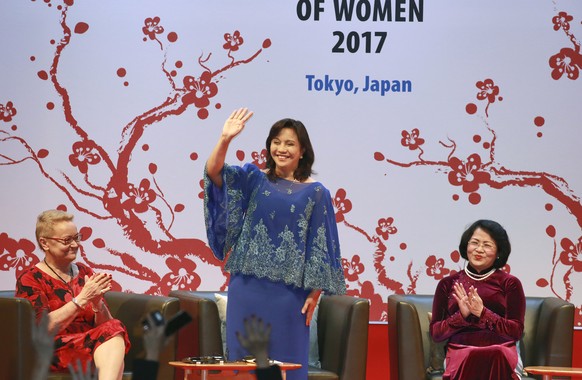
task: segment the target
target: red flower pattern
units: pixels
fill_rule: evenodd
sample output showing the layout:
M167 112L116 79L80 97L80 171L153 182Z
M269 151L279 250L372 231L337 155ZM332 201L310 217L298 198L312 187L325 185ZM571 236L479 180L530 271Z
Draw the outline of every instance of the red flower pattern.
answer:
M101 161L101 157L93 151L96 147L95 141L89 140L86 141L79 141L74 143L72 147L73 154L69 155L69 161L72 166L78 167L80 172L84 174L87 173L88 165L96 165Z
M562 28L564 31L568 31L570 29L570 25L569 22L573 20L573 16L568 15L566 12L559 12L558 15L553 17L552 20L553 24L554 24L553 28L556 32L557 31Z
M560 262L565 265L571 266L575 272L582 272L582 237L579 237L577 245L569 239L565 238L561 240L561 246L563 250L560 254Z
M333 200L333 204L336 209L336 222L339 223L345 220L344 215L351 211L352 207L352 204L350 200L346 198L346 190L339 188Z
M128 184L127 188L124 193L130 198L123 202L124 207L132 209L137 213L142 213L147 211L149 204L153 202L156 198L156 194L150 187L150 183L148 179L142 179L139 188L137 188L132 184Z
M394 222L394 218L390 217L389 217L385 219L383 218L378 220L378 226L376 229L376 233L381 236L384 240L388 240L390 234L395 234L399 230L391 224Z
M346 294L355 297L364 298L370 300L370 320L375 321L387 321L387 304L381 295L375 293L374 285L370 281L366 281L361 284L361 290L358 289L348 290Z
M428 276L434 277L434 279L438 281L446 276L450 273L449 269L445 268L444 259L441 258L437 259L435 255L432 255L427 258L425 263L427 267L426 272Z
M261 169L265 169L266 165L267 157L266 158L267 152L264 148L261 152L257 152L255 151L251 153L251 156L253 160L252 163L256 166Z
M160 294L167 294L172 290L196 290L199 286L201 282L201 278L196 272L197 265L189 259L179 259L170 257L165 261L170 271L170 272L163 276L159 283Z
M359 275L363 273L365 269L364 265L360 261L360 255L354 255L350 263L346 258L342 258L342 264L345 277L349 281L358 281Z
M410 151L411 150L415 150L417 149L422 145L423 145L425 141L424 139L419 137L419 130L415 128L409 133L408 131L404 130L402 132L402 137L401 142L402 146L408 147Z
M559 80L565 73L568 79L575 80L579 77L579 72L582 67L582 56L570 48L564 48L559 51L561 52L549 58L549 66L553 69L551 75L554 80Z
M218 91L218 87L212 80L212 75L210 71L204 71L198 80L191 76L185 76L183 80L184 85L188 93L183 98L183 102L187 104L193 104L198 108L206 108L210 103L209 99L215 96Z
M15 115L17 114L17 110L16 109L11 101L8 101L5 106L2 104L0 104L0 121L10 122Z
M481 183L486 183L490 178L490 174L485 171L479 170L482 169L481 157L475 153L468 156L466 163L456 157L452 157L449 161L449 165L453 171L449 171L448 178L450 183L455 186L462 186L464 193L471 193L477 191Z
M489 79L484 80L486 81L478 81L475 86L480 90L477 95L477 99L482 100L486 99L490 103L494 103L499 92L499 87L494 84L493 80Z
M142 28L143 33L147 36L152 40L156 39L156 34L160 34L164 32L164 28L163 27L159 25L160 19L160 17L155 16L157 17L151 18L146 18L144 22L145 26L143 27Z
M32 241L25 239L16 240L11 238L5 233L0 233L0 270L7 271L14 267L16 276L17 279L24 270L38 263L39 261L38 257L34 255L35 245Z
M239 31L237 30L231 35L230 33L226 33L224 34L224 38L226 42L223 46L223 48L232 52L232 51L236 51L238 50L240 45L244 44L244 40Z

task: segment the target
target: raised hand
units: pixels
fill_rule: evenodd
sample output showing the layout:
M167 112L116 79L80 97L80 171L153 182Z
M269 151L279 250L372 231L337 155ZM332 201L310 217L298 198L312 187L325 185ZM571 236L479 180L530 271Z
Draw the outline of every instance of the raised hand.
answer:
M81 361L77 358L76 365L76 370L70 363L68 366L73 380L98 380L98 369L92 370L91 362L87 362L84 369Z
M241 108L234 111L225 122L223 128L222 137L227 139L229 141L233 138L237 136L244 128L247 121L253 116L253 112L248 110L247 108Z
M262 320L255 317L254 315L244 321L246 335L237 331L237 337L242 347L244 347L251 355L255 356L257 367L261 368L265 368L269 366L268 354L269 342L271 327L269 324L265 325Z
M112 277L110 274L102 273L95 273L89 277L90 276L85 276L85 284L81 292L80 291L79 297L83 297L95 305L97 305L107 291L110 291L112 287Z

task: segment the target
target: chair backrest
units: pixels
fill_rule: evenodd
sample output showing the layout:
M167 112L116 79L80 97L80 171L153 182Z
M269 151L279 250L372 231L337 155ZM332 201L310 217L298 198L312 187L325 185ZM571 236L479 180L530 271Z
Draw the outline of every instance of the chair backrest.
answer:
M369 300L360 298L334 295L326 296L321 297L317 321L319 354L322 368L337 374L341 380L365 380L366 374L369 315Z
M417 379L430 378L425 374L431 360L430 353L432 341L429 331L429 325L428 312L432 310L433 295L392 295L388 297L389 347L391 379ZM554 297L526 297L526 310L524 324L524 333L520 343L520 352L524 366L571 366L572 354L574 305Z
M131 344L130 350L125 357L125 372L131 372L133 368L133 362L135 358L142 357L145 352L143 344L143 327L141 322L146 314L158 309L162 314L166 321L179 311L179 303L177 299L172 297L156 296L132 293L110 291L105 294L105 298L109 308L114 318L118 319L126 326ZM176 359L176 348L175 337L171 337L169 343L160 354L159 360L160 364L158 372L158 379L171 379L174 375L174 368L167 363Z

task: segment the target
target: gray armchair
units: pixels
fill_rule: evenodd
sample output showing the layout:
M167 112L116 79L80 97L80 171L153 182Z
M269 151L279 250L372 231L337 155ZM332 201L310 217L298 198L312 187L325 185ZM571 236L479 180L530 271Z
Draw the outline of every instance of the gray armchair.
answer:
M390 295L388 299L388 315L390 370L390 380L398 380L441 379L440 375L427 374L427 369L431 363L431 351L432 339L430 338L428 312L432 311L433 295ZM520 344L520 352L524 366L561 366L570 367L572 361L574 305L554 297L545 298L535 297L526 297L526 308L524 334ZM534 377L524 377L523 379L534 379Z

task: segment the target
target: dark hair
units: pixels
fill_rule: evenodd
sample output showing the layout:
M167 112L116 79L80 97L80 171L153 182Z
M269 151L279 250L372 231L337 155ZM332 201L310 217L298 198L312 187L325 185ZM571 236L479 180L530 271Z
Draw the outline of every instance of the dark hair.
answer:
M294 172L294 178L300 181L308 179L313 172L312 170L312 166L314 162L315 156L309 137L308 133L303 123L300 121L288 118L285 118L274 123L270 130L269 134L266 141L267 159L266 165L268 178L272 181L276 179L276 172L275 174L276 165L270 153L270 147L272 140L278 136L282 129L287 128L292 129L296 134L298 138L300 146L303 151L296 170Z
M468 243L476 229L479 228L489 234L494 241L497 247L497 257L493 265L496 268L502 268L506 264L511 251L511 245L506 230L497 222L490 220L478 220L471 225L463 234L459 246L459 251L462 257L467 260L467 247Z

